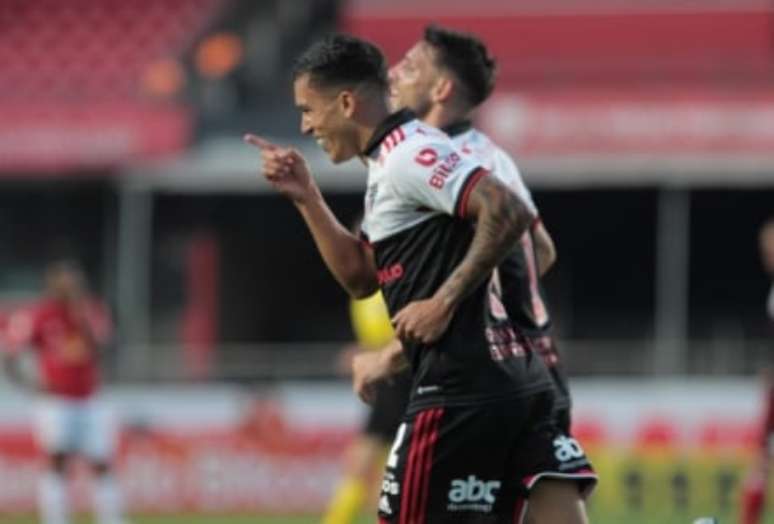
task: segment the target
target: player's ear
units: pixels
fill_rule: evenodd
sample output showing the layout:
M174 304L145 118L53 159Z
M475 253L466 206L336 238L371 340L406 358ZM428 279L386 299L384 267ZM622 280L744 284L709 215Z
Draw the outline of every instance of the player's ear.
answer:
M357 101L355 97L353 92L349 90L342 90L338 96L338 101L339 107L343 115L347 118L352 118L355 112Z
M436 80L431 91L431 96L434 102L443 102L448 100L453 96L455 87L454 83L450 77L446 75L440 75Z

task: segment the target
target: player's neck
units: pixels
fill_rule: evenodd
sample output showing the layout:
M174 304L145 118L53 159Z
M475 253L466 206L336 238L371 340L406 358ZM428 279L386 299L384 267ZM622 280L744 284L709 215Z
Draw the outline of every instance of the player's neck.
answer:
M386 99L377 99L371 104L367 105L368 109L362 113L359 119L357 132L360 152L365 149L377 129L382 123L391 113Z
M421 119L428 124L439 129L442 129L469 118L468 113L460 110L449 105L433 105L430 109Z

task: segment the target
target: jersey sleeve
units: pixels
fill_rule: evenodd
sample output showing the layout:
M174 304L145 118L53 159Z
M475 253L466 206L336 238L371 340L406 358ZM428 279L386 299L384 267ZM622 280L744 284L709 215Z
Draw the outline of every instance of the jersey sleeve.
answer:
M518 197L523 201L529 210L536 218L540 215L531 194L525 183L517 166L510 156L502 151L496 151L498 152L494 155L492 173L501 181L513 190Z
M390 182L396 194L407 200L414 202L417 206L451 215L463 216L466 206L466 200L475 184L486 172L477 162L458 151L450 141L434 140L416 144L406 143L404 147L395 150L393 155L388 158L388 165Z

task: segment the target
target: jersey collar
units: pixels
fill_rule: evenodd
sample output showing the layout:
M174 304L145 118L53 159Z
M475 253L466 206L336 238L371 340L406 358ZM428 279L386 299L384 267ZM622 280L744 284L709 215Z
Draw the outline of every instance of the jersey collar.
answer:
M407 109L403 109L391 114L380 123L376 128L373 134L369 140L363 152L363 156L370 156L378 147L387 135L393 130L399 126L416 118L415 114L411 111Z
M463 120L454 122L442 128L442 131L448 135L449 137L453 137L461 134L467 131L472 128L472 124L471 120Z

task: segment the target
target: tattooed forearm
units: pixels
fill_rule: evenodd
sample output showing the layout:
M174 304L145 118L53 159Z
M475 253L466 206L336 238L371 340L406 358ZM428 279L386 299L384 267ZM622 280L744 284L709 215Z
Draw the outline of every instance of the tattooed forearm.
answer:
M438 295L446 305L454 306L470 293L488 277L492 271L504 258L528 227L533 218L521 200L505 186L492 176L486 176L477 183L470 197L467 214L478 221L472 242L466 255L460 264L444 283L438 291Z

